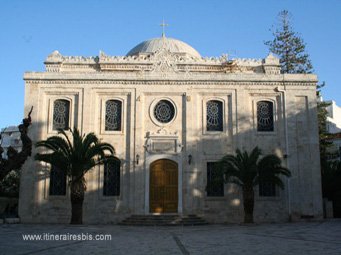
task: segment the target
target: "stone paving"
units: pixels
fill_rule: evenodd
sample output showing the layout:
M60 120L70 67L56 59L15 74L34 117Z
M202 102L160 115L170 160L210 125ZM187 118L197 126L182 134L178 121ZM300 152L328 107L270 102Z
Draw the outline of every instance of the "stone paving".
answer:
M71 226L67 225L42 225L4 224L0 225L0 254L22 255L35 254L63 254L122 254L126 255L143 254L181 254L212 254L216 255L223 254L241 254L245 255L252 254L270 255L275 254L293 255L297 254L301 255L310 254L314 255L341 254L341 219L327 221L299 223L240 225L214 225L187 227L137 227L110 225ZM22 234L57 234L62 236L81 235L86 236L100 234L111 234L111 241L68 240L58 241L24 241Z

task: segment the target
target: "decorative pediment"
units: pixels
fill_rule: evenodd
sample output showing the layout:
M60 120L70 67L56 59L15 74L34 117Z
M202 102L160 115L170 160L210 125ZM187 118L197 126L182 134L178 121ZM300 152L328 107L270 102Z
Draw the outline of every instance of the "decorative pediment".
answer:
M154 53L154 54L151 59L153 63L152 67L150 71L151 72L169 73L170 72L178 72L179 70L177 66L177 59L174 53L171 53L169 50L162 48L161 49Z

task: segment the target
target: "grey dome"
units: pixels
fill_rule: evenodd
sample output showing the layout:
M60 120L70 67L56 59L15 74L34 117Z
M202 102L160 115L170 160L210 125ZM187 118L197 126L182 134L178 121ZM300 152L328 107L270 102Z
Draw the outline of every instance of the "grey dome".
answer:
M141 53L153 53L160 49L164 48L169 51L173 53L184 53L196 58L201 58L201 55L192 47L186 43L182 41L172 38L162 37L160 38L154 38L143 42L139 44L132 49L127 53L127 56L131 56L140 54Z

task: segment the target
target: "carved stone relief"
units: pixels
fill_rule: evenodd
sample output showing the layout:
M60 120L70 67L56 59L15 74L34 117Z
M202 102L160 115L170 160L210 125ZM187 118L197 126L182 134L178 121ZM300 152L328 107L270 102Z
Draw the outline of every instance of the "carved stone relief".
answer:
M151 154L177 154L181 152L183 147L179 139L178 133L176 132L173 133L166 130L166 129L162 128L156 132L147 132L147 139L145 147L146 151Z

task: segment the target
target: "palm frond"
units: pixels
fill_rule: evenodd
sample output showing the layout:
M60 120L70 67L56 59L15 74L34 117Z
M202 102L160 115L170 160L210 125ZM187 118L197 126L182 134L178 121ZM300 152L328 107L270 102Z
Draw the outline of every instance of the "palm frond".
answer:
M82 135L76 127L73 130L69 129L72 136L72 144L67 133L63 130L59 130L59 134L63 136L55 136L51 137L46 140L38 142L35 146L47 148L53 152L51 153L41 154L37 153L35 157L36 160L43 161L65 170L71 181L78 181L83 178L85 173L93 168L94 166L105 163L107 161L113 160L115 151L113 146L108 143L100 143L96 135L92 133ZM109 156L105 154L109 152Z
M68 144L68 146L70 149L73 148L73 147L69 138L66 132L64 132L66 131L62 129L58 129L58 134L62 134ZM71 129L68 130L72 131Z
M47 140L41 141L36 143L36 147L44 147L51 150L56 152L60 151L67 157L69 157L71 153L70 147L68 145L66 141L62 137L56 136L51 136L53 137L49 137Z
M68 158L65 158L63 154L59 152L55 152L51 153L41 154L38 153L34 156L35 160L41 161L55 166L64 171L65 171L66 174L68 170Z
M94 133L89 133L84 137L83 142L83 155L85 156L87 153L89 147L90 149L90 147L99 143L99 139L97 137Z
M114 150L113 146L107 143L97 143L99 144L95 144L89 148L87 150L84 156L84 158L92 158L96 156L99 156L99 158L105 158L106 152L109 152L111 156L112 155L114 154Z
M274 155L267 155L260 159L261 154L261 150L257 147L255 147L250 154L246 151L242 151L237 149L235 155L228 154L223 157L219 162L219 166L224 175L225 182L235 183L240 186L254 186L264 181L273 183L278 186L284 187L283 183L279 176L282 175L290 177L290 171L286 168L281 165L281 159Z
M239 162L235 155L225 155L218 163L218 165L221 170L225 180L225 182L232 182L237 184L241 186L243 185L240 174ZM240 181L235 181L238 180Z
M261 182L272 183L279 187L284 188L284 185L282 181L279 176L284 175L282 176L290 177L291 175L290 171L286 168L281 165L281 159L275 155L272 154L264 156L259 162L258 165L258 169L259 173L257 182L254 184L257 184Z

